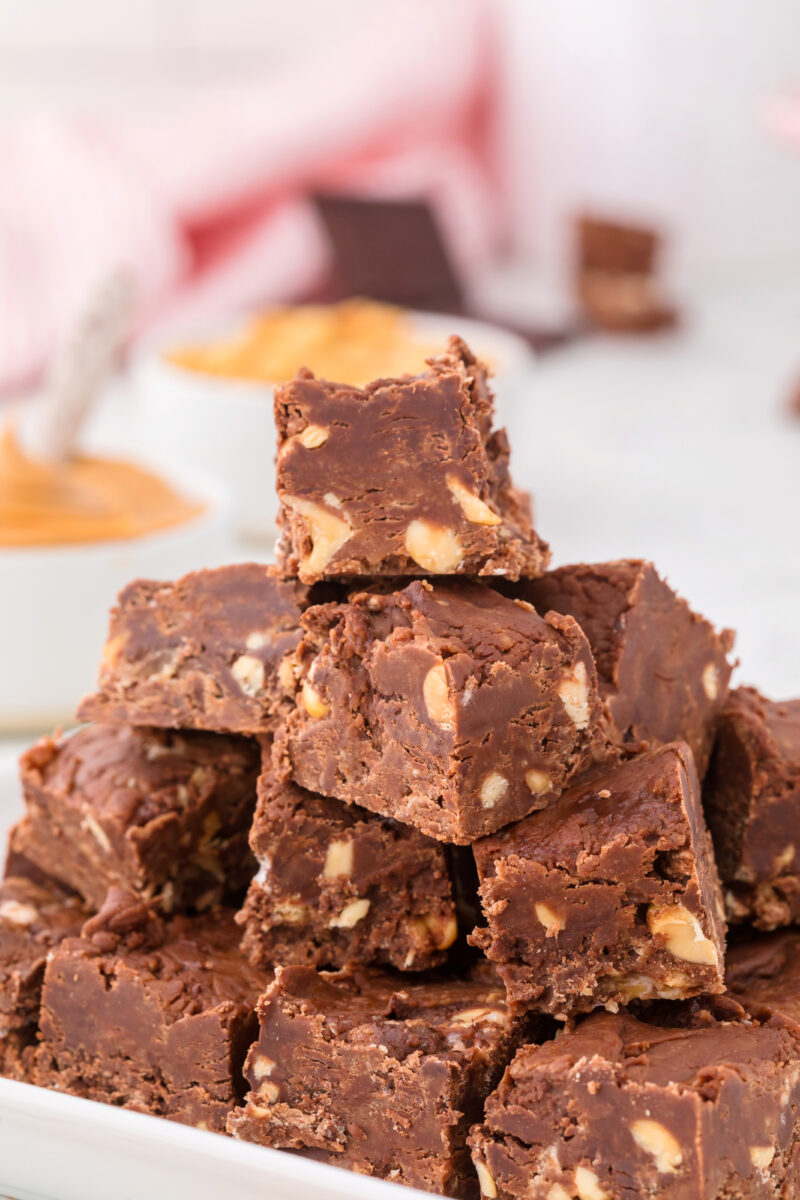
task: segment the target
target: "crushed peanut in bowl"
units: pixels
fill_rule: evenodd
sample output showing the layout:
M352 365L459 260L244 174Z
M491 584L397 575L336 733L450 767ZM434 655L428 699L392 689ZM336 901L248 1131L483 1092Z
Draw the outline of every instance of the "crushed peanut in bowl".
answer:
M253 382L275 382L293 378L300 367L307 367L320 377L361 385L375 378L424 372L426 358L437 352L437 346L416 336L409 314L400 308L364 299L352 299L331 305L307 305L278 308L255 317L247 326L226 338L176 349L165 354L169 363L191 371Z

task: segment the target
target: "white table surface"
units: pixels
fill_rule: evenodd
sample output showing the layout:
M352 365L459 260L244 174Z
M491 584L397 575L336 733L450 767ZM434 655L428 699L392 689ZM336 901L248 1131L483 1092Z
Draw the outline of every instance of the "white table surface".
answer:
M737 629L738 682L753 683L778 699L800 695L800 419L786 415L791 386L800 384L800 271L766 274L763 279L695 289L683 332L643 339L596 338L544 358L531 378L527 408L512 413L512 473L534 492L537 529L551 542L555 564L630 556L650 557L688 601L716 623Z

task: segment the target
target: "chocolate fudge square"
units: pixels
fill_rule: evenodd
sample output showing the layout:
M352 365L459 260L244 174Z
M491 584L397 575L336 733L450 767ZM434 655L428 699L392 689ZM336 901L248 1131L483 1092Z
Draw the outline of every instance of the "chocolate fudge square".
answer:
M537 581L518 585L514 593L532 602L541 614L553 610L573 616L585 631L594 654L611 742L640 749L677 740L686 741L692 749L701 779L704 775L712 747L717 716L726 698L731 669L727 656L733 645L733 634L727 630L718 633L711 624L695 612L659 577L651 563L639 560L622 560L592 565L580 564L558 568Z
M449 868L450 849L416 830L354 806L308 792L289 781L278 781L267 765L259 781L259 799L249 841L259 866L238 919L245 927L242 949L256 966L303 963L340 968L351 962L388 964L399 969L422 970L442 963L459 930Z
M576 288L578 300L591 324L612 332L648 332L672 326L679 320L677 310L663 296L656 274L657 258L663 240L657 229L584 215L576 223Z
M584 213L576 220L577 245L580 270L605 272L620 275L652 275L655 270L660 238L658 231L651 227L626 223Z
M772 702L752 688L741 687L731 693L721 715L716 744L704 792L704 804L725 889L726 906L730 922L750 922L765 931L800 920L800 700Z
M237 932L232 911L218 910L195 917L176 916L156 933L146 928L140 933L125 927L125 898L121 921L113 910L120 897L112 891L107 907L85 928L83 937L65 942L48 959L43 988L37 1083L88 1098L224 1133L227 1114L243 1095L241 1070L247 1048L256 1034L254 1004L265 983L265 973L253 969L237 949Z
M509 1014L499 982L488 972L474 980L409 981L409 977L356 968L338 973L315 972L311 967L279 967L274 981L257 1003L261 1032L246 1061L245 1074L250 1090L246 1103L232 1114L228 1128L237 1138L294 1150L367 1174L455 1197L473 1197L478 1190L465 1143L470 1124L480 1117L483 1103L527 1028L523 1021Z
M726 980L729 991L746 1010L759 1017L774 1011L800 1024L800 931L791 929L778 931L765 935L752 935L735 943L730 949L726 963Z
M283 579L273 566L243 564L191 573L174 583L139 580L124 588L111 614L110 629L99 673L99 692L83 700L78 715L83 720L238 733L264 732L273 729L282 710L291 703L294 687L287 658L299 640L299 616L309 598L308 589L295 580Z
M602 772L569 788L552 806L474 844L485 925L471 939L483 948L505 982L510 1000L565 1019L603 1005L612 1010L634 999L661 997L677 999L724 990L723 973L725 934L721 895L709 837L703 821L698 780L689 747L678 742Z
M277 484L280 501L278 563L285 572L310 583L326 576L504 575L513 578L540 574L546 568L550 553L531 528L526 498L510 483L508 441L504 430L492 430L493 402L485 368L459 339L451 338L447 353L431 361L426 375L379 380L363 388L319 380L306 371L276 391L275 410L278 435Z
M20 769L28 815L14 845L38 866L83 896L96 909L112 886L127 887L150 899L156 898L166 912L181 906L207 907L246 887L255 867L246 841L255 803L260 761L258 743L245 737L94 724L62 740L44 738L21 757Z
M77 897L69 895L56 884L41 886L24 877L8 876L0 884L0 1074L18 1077L21 1072L21 1056L26 1047L33 1043L38 1028L42 981L48 955L63 939L76 936L88 915Z
M470 1140L483 1194L489 1200L625 1200L635 1197L657 1197L661 1200L726 1200L733 1197L763 1200L797 1195L800 1173L797 1133L800 1103L800 1028L776 1015L761 1023L747 1020L735 1004L727 1014L681 1013L684 1006L671 1004L671 1019L650 1023L625 1013L594 1013L575 1029L544 1045L521 1048L496 1091L488 1099L484 1124L473 1129Z
M297 653L298 702L275 736L275 762L280 774L310 790L354 803L414 826L432 838L465 844L547 804L592 754L598 708L596 677L588 642L573 618L551 615L543 620L527 603L510 600L476 581L414 581L397 593L356 593L348 603L317 606L304 615L305 634Z

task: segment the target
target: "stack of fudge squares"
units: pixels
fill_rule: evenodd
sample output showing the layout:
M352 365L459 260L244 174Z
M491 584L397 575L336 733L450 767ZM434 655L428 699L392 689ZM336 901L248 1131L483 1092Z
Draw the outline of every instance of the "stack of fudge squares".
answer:
M352 387L301 374L276 392L280 528L276 566L241 564L192 574L174 583L132 582L113 611L96 693L81 704L82 729L37 743L20 760L26 812L12 833L0 903L0 1069L11 1077L169 1118L452 1197L521 1200L624 1200L636 1196L732 1200L800 1196L800 865L800 701L775 704L748 687L729 692L732 638L695 613L643 560L549 568L549 550L532 529L529 500L511 484L506 433L495 429L486 368L455 338L425 374Z

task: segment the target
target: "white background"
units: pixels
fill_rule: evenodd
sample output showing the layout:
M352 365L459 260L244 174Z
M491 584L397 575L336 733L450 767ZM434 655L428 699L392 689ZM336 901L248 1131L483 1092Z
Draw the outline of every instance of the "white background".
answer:
M800 4L795 0L489 0L498 15L503 55L500 171L507 185L515 252L547 264L562 255L565 215L583 203L599 203L666 220L674 235L675 267L680 273L731 268L800 253L800 160L763 135L761 111L770 94L800 80ZM4 0L0 7L0 116L49 103L61 108L159 100L285 61L311 43L332 42L354 24L375 19L388 0L142 0Z

